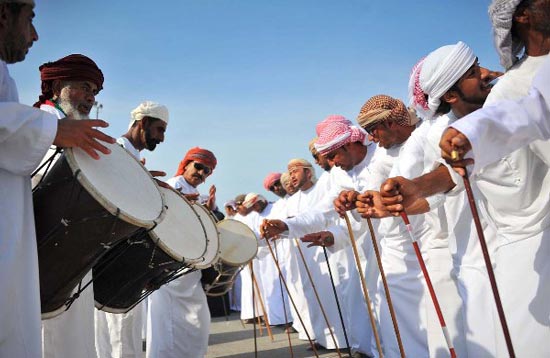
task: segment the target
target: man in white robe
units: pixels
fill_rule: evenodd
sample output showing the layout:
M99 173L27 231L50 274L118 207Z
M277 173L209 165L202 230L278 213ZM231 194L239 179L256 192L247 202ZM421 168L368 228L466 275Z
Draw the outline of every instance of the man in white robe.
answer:
M337 133L332 155L326 157L334 162L335 167L330 171L330 193L323 193L323 200L318 200L315 204L315 210L304 211L297 216L285 219L283 223L271 220L261 226L266 236L271 237L287 230L289 237L301 237L307 234L319 232L327 229L332 232L335 243L334 247L346 247L347 236L343 235L343 230L334 224L337 217L333 209L332 201L342 190L352 188L363 189L370 174L367 167L374 155L374 146L368 146L366 134L362 129L352 126L351 122L342 116L334 115L328 117L317 125L317 132L319 136L325 129L328 134ZM342 288L344 298L341 303L344 308L345 321L352 352L357 357L368 355L377 356L376 348L373 349L372 332L368 317L367 310L361 289L358 273L352 258L351 249L348 245L348 265L346 270L349 274L348 285ZM361 222L352 218L354 225L354 232L359 245L363 248L361 255L363 269L367 274L367 280L374 293L377 274L376 266L372 266L372 260L368 260L372 251L366 241L367 229L365 221ZM320 152L317 142L314 147ZM333 323L336 327L341 324Z
M73 54L52 62L46 63L40 66L42 92L35 106L46 112L53 114L59 119L70 118L80 120L89 118L89 114L94 104L97 93L103 88L103 75L101 71L93 61L84 55ZM67 358L77 356L87 358L97 357L94 341L94 305L93 282L79 295L68 310L55 317L42 320L42 340L43 358ZM45 157L44 161L56 154L56 147L52 146ZM91 270L82 280L83 285L93 280ZM33 177L33 184L39 182L44 173L42 171Z
M474 168L468 172L471 174L522 147L536 140L545 140L550 139L550 81L550 58L547 58L536 73L528 96L522 97L520 101L508 100L502 100L474 112L460 119L452 124L443 135L440 142L443 157L453 166L461 166L465 164L471 164L471 158L464 160L471 149L474 160ZM457 158L452 158L452 150L456 151Z
M146 300L136 305L132 310L126 313L111 313L100 310L95 310L95 344L99 358L142 358L142 331L144 320L143 313L146 309ZM140 152L145 149L153 151L159 143L163 142L169 118L168 109L164 105L151 101L144 101L131 112L131 120L128 131L121 137L117 139L117 143L130 152L137 160L141 160ZM151 172L154 176L165 173Z
M281 289L279 278L279 273L272 256L264 240L260 240L257 255L259 271L254 273L262 278L258 283L260 287L262 297L268 319L270 325L284 325L291 321L288 297ZM272 217L273 209L273 204L268 202L263 196L253 193L249 193L245 199L243 204L259 214L255 216L252 229L259 241L260 235L260 226L265 218Z
M201 282L201 271L196 271L187 274L161 287L150 296L147 323L147 358L197 358L204 357L207 351L210 322L210 314L205 294ZM204 182L216 167L217 161L213 153L205 149L196 147L189 150L179 166L176 176L168 180L168 184L188 197L199 197L197 187ZM215 187L212 185L206 207L210 209L215 209Z
M497 245L495 257L495 273L515 352L518 356L543 357L550 355L550 278L550 261L546 259L550 254L550 171L548 164L549 141L536 141L478 170L473 178L487 202L486 210L497 231ZM497 47L507 71L493 88L485 103L489 105L505 99L519 99L527 94L537 71L546 60L550 49L550 3L546 1L508 1L496 0L489 6ZM517 48L524 48L524 56L519 61L515 57ZM499 346L498 355L507 355L506 347Z
M114 139L92 128L95 127L107 127L105 121L58 121L55 116L31 107L19 104L17 90L14 80L9 75L7 64L23 61L29 49L38 36L32 22L34 15L34 0L22 0L20 1L0 1L0 13L3 23L0 29L0 110L0 150L3 154L0 158L0 194L2 198L2 215L0 219L0 284L2 288L0 295L0 319L2 326L0 333L0 357L37 358L41 356L41 339L39 287L37 253L30 176L52 143L64 147L80 147L95 159L99 158L97 151L108 154L109 150L98 142L96 138L113 144Z

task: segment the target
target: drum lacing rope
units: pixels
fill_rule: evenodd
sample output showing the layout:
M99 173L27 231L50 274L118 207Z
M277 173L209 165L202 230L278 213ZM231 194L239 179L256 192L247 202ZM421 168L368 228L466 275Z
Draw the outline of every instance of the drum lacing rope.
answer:
M38 174L38 173L43 167L47 165L47 167L44 172L44 173L37 184L33 190L33 192L39 188L46 175L49 171L51 166L53 163L55 158L58 154L62 152L62 148L56 147L56 149L54 153L31 174L31 178Z

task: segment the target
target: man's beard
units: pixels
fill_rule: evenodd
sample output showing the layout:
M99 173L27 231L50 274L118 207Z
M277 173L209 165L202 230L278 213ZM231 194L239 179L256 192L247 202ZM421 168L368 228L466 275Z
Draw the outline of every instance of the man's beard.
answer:
M70 101L64 93L64 91L62 91L58 100L57 103L66 115L71 117L73 119L79 120L83 120L90 119L89 113L83 113L78 110L79 104L74 102Z
M150 132L148 128L146 131L145 129L145 137L146 147L149 151L153 151L156 147L156 145L160 143L159 141L151 137Z

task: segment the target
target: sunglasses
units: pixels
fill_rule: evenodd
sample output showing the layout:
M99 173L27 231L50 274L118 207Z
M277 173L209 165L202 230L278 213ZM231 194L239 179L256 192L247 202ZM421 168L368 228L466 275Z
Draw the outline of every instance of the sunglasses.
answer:
M212 169L198 162L194 162L193 164L194 168L198 171L200 171L202 170L204 174L209 175L212 171Z

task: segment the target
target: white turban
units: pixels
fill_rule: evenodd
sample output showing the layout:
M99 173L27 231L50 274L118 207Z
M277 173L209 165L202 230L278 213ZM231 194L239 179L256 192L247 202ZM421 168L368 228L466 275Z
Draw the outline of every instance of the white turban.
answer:
M250 193L248 194L247 194L243 202L243 206L244 206L249 209L250 208L256 203L259 202L263 202L267 203L267 199L261 195L259 194L254 193Z
M18 3L30 5L34 7L35 5L35 4L34 0L0 0L0 4L7 3Z
M518 59L517 57L524 46L523 42L516 37L513 37L511 32L513 20L513 16L517 7L521 2L523 0L494 0L489 7L489 16L492 23L493 33L493 40L497 51L500 57L500 63L507 71Z
M423 92L428 95L427 107L415 103L415 108L420 114L422 118L427 119L433 117L441 103L440 99L466 72L475 63L476 57L472 50L464 42L459 42L454 45L443 46L432 52L424 59L419 68L420 72L418 79L419 85Z
M131 111L131 116L130 127L137 121L139 121L146 117L156 118L161 120L168 124L169 118L169 113L167 107L158 103L151 101L146 101L141 103L138 107Z

